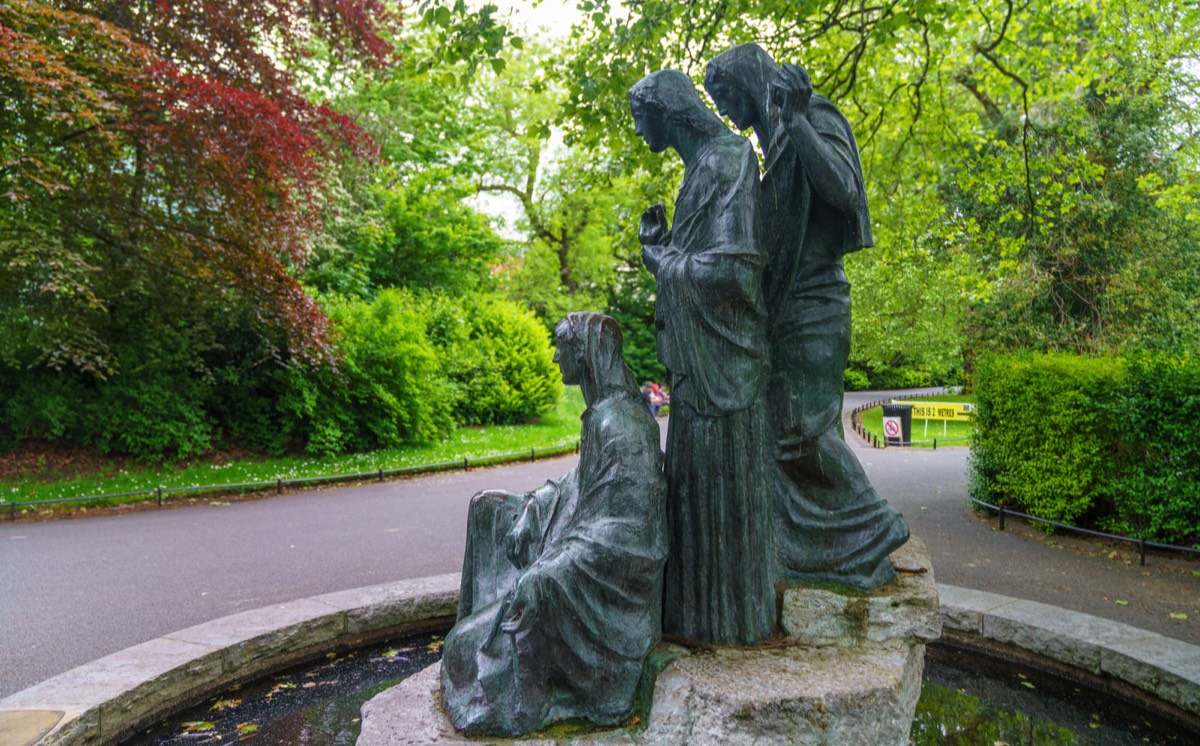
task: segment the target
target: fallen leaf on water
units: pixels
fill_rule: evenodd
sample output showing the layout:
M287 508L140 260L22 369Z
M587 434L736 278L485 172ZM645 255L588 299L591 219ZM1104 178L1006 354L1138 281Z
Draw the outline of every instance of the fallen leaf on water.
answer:
M183 723L182 724L185 733L200 733L215 730L215 723L208 721L192 721Z
M248 723L241 723L236 726L237 732L240 737L239 740L243 740L250 737L259 730L259 725L247 722Z
M237 707L241 704L242 700L238 699L223 699L216 702L210 707L210 711L222 711L228 709L232 709Z

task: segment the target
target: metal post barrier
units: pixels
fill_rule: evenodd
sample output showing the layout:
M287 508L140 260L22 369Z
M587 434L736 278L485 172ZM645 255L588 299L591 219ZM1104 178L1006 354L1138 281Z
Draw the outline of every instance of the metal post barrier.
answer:
M384 474L382 469L381 467L378 471L378 481L382 483L384 480Z
M463 461L464 463L464 470L469 470L469 462L468 457L464 457Z
M16 517L16 504L13 500L10 504L10 511L11 519L15 521Z
M1140 566L1145 566L1146 548L1146 542L1144 538L1139 539L1139 544Z
M1005 510L1003 506L999 506L999 530L1004 532L1005 528Z
M282 493L282 478L278 476L277 481L277 495L281 495Z
M933 440L933 450L936 450L937 448L937 441L936 436Z
M161 485L157 487L157 501L158 507L161 507L163 502L163 488Z

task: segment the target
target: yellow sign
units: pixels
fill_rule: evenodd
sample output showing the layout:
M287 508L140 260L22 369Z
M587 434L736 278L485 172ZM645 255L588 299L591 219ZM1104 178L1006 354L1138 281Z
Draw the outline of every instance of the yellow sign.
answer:
M974 405L970 403L948 403L923 401L915 402L893 400L893 404L912 405L912 419L927 419L951 421L971 421L974 411Z

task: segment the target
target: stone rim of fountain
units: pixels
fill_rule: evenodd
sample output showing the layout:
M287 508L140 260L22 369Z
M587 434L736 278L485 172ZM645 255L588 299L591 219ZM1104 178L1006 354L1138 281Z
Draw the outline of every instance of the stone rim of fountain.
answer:
M459 575L455 573L330 593L240 613L175 632L85 664L0 700L0 746L79 744L115 744L144 727L233 686L334 651L369 645L396 636L449 628L456 612ZM957 642L1009 646L1142 692L1178 710L1188 722L1200 723L1200 647L1121 623L1026 600L947 585L938 585L943 629Z

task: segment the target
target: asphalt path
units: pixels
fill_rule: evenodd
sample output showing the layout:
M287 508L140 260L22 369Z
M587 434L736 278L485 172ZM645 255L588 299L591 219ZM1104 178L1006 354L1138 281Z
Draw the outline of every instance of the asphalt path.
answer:
M461 570L468 501L475 492L487 488L531 489L573 467L574 456L550 460L315 491L251 501L36 523L0 524L0 697L107 654L189 626L237 612L332 591ZM937 581L1040 601L1128 623L1200 645L1200 588L1200 563L1152 555L1143 569L1128 550L1023 531L997 532L995 519L983 519L966 506L966 447L875 450L848 431L847 437L879 492L904 514L912 532L929 545ZM847 394L846 411L859 404L888 394ZM1187 614L1188 620L1172 619L1170 614Z

